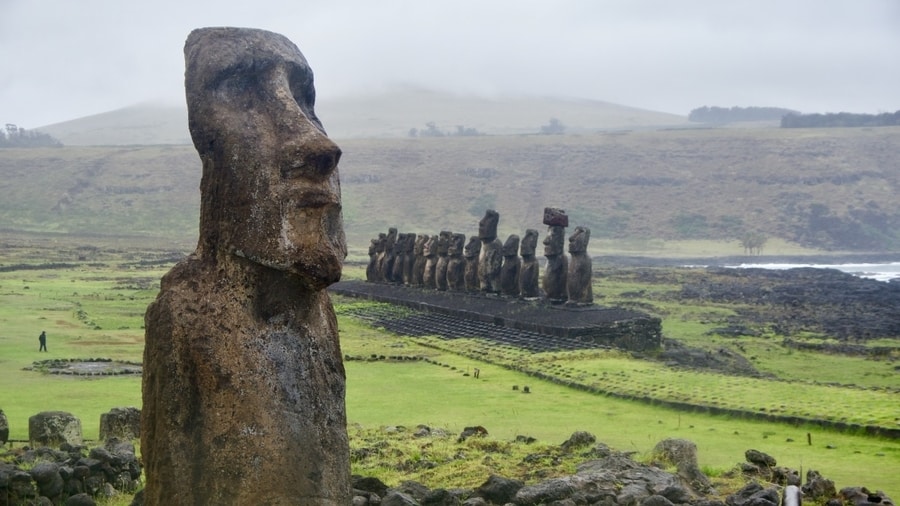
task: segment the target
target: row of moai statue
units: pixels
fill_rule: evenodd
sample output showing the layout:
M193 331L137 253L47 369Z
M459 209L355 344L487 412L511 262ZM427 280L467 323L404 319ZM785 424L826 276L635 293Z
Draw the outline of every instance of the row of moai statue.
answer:
M592 263L586 249L590 238L590 228L578 226L569 238L569 256L565 254L565 229L568 225L568 217L563 209L545 208L543 223L548 226L548 234L543 243L547 264L542 278L538 261L535 255L539 234L537 230L527 228L523 238L512 233L503 244L497 236L499 213L488 209L479 223L478 235L467 238L464 234L442 231L436 235L400 233L393 227L371 240L366 278L370 282L392 283L440 290L494 294L530 300L544 298L555 304L585 305L593 303L592 286Z

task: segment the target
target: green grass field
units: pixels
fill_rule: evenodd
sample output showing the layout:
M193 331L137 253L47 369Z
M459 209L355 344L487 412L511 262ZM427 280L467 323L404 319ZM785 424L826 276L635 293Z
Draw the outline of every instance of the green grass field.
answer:
M425 356L429 361L347 361L347 403L351 434L368 435L384 426L427 424L456 434L465 426L482 425L500 442L525 434L548 444L560 444L575 430L587 430L615 449L646 454L661 439L680 436L697 442L701 466L715 473L733 468L750 447L772 454L782 466L818 470L841 486L862 485L900 497L900 442L858 434L674 410L574 389L512 370L510 364L576 381L659 398L787 413L795 411L826 419L896 424L900 416L897 374L866 376L849 372L863 367L890 373L888 363L797 352L789 356L766 352L766 340L747 341L761 364L777 372L809 361L811 367L767 380L670 369L616 352L580 352L528 355L475 340L446 342L433 338L408 339L375 329L343 311L358 301L336 298L343 352L351 356L392 355ZM136 252L119 248L30 248L16 246L0 250L0 348L0 407L9 419L12 440L27 440L27 417L44 410L66 410L81 418L86 439L97 439L100 414L118 406L140 406L140 378L131 377L92 379L59 377L22 369L36 360L51 358L110 358L140 361L143 341L143 312L158 290L158 278L168 269L167 252ZM699 345L703 339L701 320L730 311L727 307L658 306L667 336ZM439 486L444 474L422 475L387 466L356 470L380 474L389 483L408 478L434 480L430 485ZM605 281L601 291L611 299L634 289L666 291L667 287L643 285L626 278ZM38 353L37 335L47 330L49 353ZM813 380L839 383L835 386L812 384ZM6 269L15 264L30 264L31 268ZM347 276L359 276L359 268L349 268ZM482 370L477 380L469 374L476 367ZM55 269L47 263L70 264ZM521 393L526 384L532 393Z

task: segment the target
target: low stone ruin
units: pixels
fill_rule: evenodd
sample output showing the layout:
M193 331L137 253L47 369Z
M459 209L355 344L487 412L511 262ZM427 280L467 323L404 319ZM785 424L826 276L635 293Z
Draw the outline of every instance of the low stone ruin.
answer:
M436 235L401 233L394 227L372 239L369 248L369 260L366 270L366 282L384 283L448 291L459 291L501 296L512 299L545 300L553 304L567 304L571 306L588 306L593 304L592 284L593 276L591 259L587 252L591 229L579 225L568 240L569 246L567 256L565 231L569 220L564 210L557 208L545 208L543 222L548 228L547 236L543 242L546 266L542 277L539 263L535 255L539 234L536 229L527 229L523 237L512 233L504 243L496 236L500 217L497 211L488 208L478 225L478 235L470 237L463 247L465 235L445 230ZM396 268L396 262L402 263L403 269Z
M492 475L479 485L474 484L471 488L431 488L414 481L404 481L391 487L374 477L355 476L353 480L353 506L383 505L404 506L424 505L441 506L457 505L478 506L502 505L511 506L569 505L640 506L779 506L786 488L783 482L772 481L759 476L744 476L751 481L737 492L722 496L699 469L694 442L680 439L668 439L656 444L649 464L634 460L631 453L615 451L603 443L598 443L594 434L578 431L556 448L550 447L545 454L535 453L525 458L581 459L573 475L552 478L528 484L516 479ZM807 473L807 483L802 486L803 500L811 503L850 506L894 506L893 501L882 492L873 492L863 487L848 487L836 491L832 482L821 477L818 472L811 470ZM444 437L450 443L454 436L441 430L420 426L413 436L417 438ZM457 444L463 444L470 437L485 437L488 431L483 426L468 427L456 439ZM535 439L520 435L515 442L529 445ZM370 458L367 452L361 451L353 457L359 460ZM379 452L371 452L376 459Z
M111 437L102 446L89 449L85 446L63 443L56 449L44 446L6 451L6 457L0 462L0 504L7 505L44 504L65 504L94 505L94 498L115 496L122 493L133 493L140 487L142 467L135 453L135 445Z

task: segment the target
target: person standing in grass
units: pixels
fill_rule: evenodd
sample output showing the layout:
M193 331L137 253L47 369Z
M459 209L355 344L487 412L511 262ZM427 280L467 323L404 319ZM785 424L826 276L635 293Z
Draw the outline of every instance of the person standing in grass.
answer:
M42 351L46 352L47 351L46 342L47 338L46 333L45 331L42 331L39 337L39 341L40 345L39 352Z

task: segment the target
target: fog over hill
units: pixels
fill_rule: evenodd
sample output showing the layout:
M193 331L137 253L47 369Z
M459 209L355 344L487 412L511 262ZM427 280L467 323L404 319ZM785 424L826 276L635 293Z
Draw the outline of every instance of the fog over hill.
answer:
M594 100L541 97L492 97L463 96L418 89L406 88L373 95L321 101L317 105L317 113L331 137L338 139L363 138L397 138L408 137L412 128L422 132L432 123L435 129L447 134L456 133L460 127L486 135L536 134L554 118L565 126L566 133L576 133L681 126L688 124L686 117L640 109ZM182 105L148 102L34 129L49 134L70 146L111 145L190 144L186 108Z

